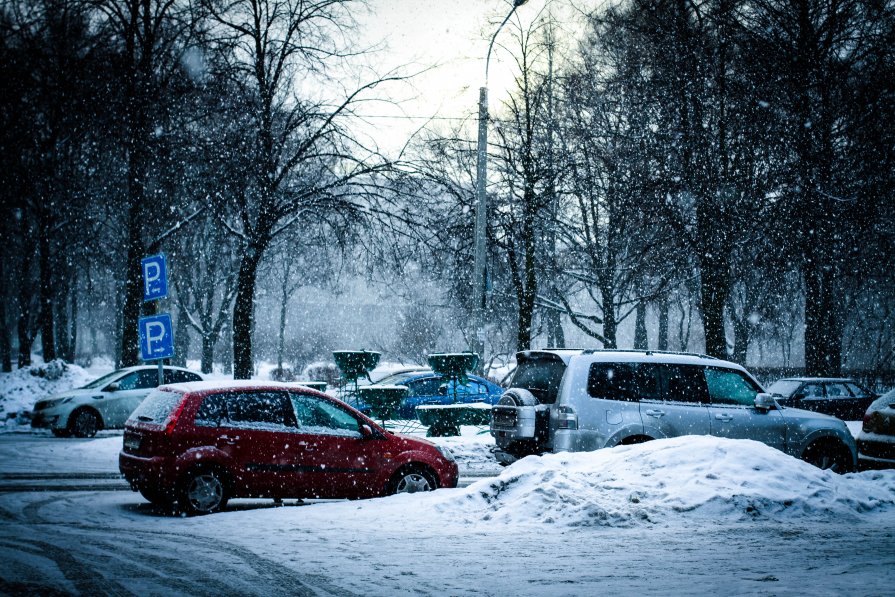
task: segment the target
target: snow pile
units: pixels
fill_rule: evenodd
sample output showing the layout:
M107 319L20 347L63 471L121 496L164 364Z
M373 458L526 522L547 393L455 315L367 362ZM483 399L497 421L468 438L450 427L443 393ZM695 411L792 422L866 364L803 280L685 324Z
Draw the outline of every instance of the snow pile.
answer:
M15 370L9 373L0 373L0 424L8 426L22 424L22 414L30 412L37 401L48 396L83 386L97 376L77 365L65 364L64 368L52 362L46 365L38 364Z
M688 436L584 453L564 453L525 458L504 470L496 479L482 480L437 505L443 513L472 524L488 521L503 524L553 524L565 526L630 526L698 515L700 519L739 520L762 517L781 519L847 517L873 511L895 510L895 470L841 475L821 470L758 442L701 436Z

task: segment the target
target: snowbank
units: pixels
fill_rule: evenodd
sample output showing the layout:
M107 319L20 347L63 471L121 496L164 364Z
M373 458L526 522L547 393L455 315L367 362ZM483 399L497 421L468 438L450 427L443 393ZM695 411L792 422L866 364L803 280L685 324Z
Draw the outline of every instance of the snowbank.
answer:
M821 470L758 442L701 436L689 436L585 453L564 453L525 458L504 470L497 478L478 482L449 498L442 496L437 508L446 515L473 524L484 522L513 525L526 523L570 526L628 526L661 522L687 516L731 521L762 517L786 520L805 518L847 517L874 511L895 511L895 470L839 475Z
M37 375L42 370L46 372L47 365L37 364L28 367L13 370L9 373L0 373L0 424L8 427L12 426L17 427L23 422L20 415L31 411L37 401L48 396L83 386L98 376L77 365L67 364L59 377Z

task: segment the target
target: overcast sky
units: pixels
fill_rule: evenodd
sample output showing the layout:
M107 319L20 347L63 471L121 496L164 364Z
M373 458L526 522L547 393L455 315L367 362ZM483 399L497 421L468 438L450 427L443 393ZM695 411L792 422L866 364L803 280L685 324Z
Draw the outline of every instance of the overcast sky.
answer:
M508 0L370 0L371 15L362 17L363 33L370 43L380 41L388 46L378 56L384 68L406 65L411 72L434 67L413 79L413 89L403 90L404 102L399 110L381 106L367 111L379 114L448 118L470 118L476 114L479 88L483 85L488 40L512 6ZM513 80L512 58L498 46L500 42L508 43L512 39L509 23L501 32L492 54L489 78L489 93L492 109L509 92ZM405 118L378 118L379 129L395 131L391 138L379 138L379 143L391 145L401 136L424 124L425 119L413 120ZM517 10L520 18L532 17L543 9L546 0L531 0Z

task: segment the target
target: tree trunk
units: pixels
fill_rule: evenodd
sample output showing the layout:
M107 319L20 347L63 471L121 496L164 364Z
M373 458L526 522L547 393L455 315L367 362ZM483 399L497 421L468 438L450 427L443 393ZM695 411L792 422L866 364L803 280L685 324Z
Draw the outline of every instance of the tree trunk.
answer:
M285 343L285 335L287 308L288 295L286 291L286 283L284 279L283 292L280 313L279 329L277 355L277 368L279 373L282 374L283 366L283 358Z
M202 335L201 372L207 374L213 371L214 350L216 342L216 335L211 333Z
M842 323L839 313L838 298L834 290L834 277L829 268L819 265L807 264L805 274L806 297L805 302L805 360L806 374L812 376L837 377L841 375Z
M8 294L5 291L0 298L0 369L7 373L12 371L11 356L11 334L8 323L7 314L7 298ZM4 289L7 288L5 284L4 258L0 257L0 285L3 285Z
M658 326L658 330L657 349L661 351L666 351L669 347L668 337L669 333L669 309L670 307L667 295L663 295L658 304L659 315Z
M648 338L646 326L646 303L643 301L639 301L636 308L634 343L633 349L638 350L648 350Z
M69 361L73 363L77 356L77 323L79 311L79 305L77 287L77 277L75 277L71 287L70 297L71 305L68 339L69 343L67 348L67 352L69 356Z
M234 379L251 379L253 371L252 342L252 334L254 326L254 299L256 287L257 271L262 252L255 247L249 246L242 258L237 281L237 289L234 306L233 323L233 367Z
M44 209L40 209L38 217L39 284L39 297L40 303L38 316L40 320L41 344L44 362L49 362L56 359L56 353L53 306L54 308L52 275L50 261L49 223Z
M727 345L724 324L724 307L730 290L728 265L726 255L719 255L722 251L721 247L709 247L700 255L700 290L703 326L705 334L705 348L708 355L723 359L727 358ZM710 229L706 228L704 234L711 235Z

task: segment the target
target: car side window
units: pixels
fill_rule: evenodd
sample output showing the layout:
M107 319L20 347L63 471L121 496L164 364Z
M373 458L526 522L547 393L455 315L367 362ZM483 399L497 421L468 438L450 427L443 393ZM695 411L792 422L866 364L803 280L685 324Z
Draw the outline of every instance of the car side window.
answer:
M227 407L227 394L212 394L204 397L198 409L194 418L194 425L202 427L215 427L225 423L229 422Z
M704 372L710 399L712 404L723 404L747 406L754 406L755 395L759 392L759 388L739 371L713 368L706 368Z
M361 438L360 423L353 415L330 401L315 396L293 393L290 396L296 419L299 433L304 433L318 435L332 435Z
M821 384L806 384L800 393L804 398L822 398L824 395L823 388Z
M469 380L467 384L463 384L458 382L450 381L446 384L447 395L452 395L455 387L457 395L482 394L486 393L485 387L481 384L473 380Z
M231 427L265 430L282 430L295 427L294 416L284 393L278 392L242 392L227 394L226 403L227 419Z
M159 386L158 379L158 371L151 369L145 369L138 372L138 376L135 389L153 389Z
M854 383L846 382L846 386L851 390L852 394L856 397L865 397L869 395L869 393L861 387Z
M663 374L666 400L673 402L694 403L705 403L709 402L705 378L702 367L682 365L660 365Z
M844 383L828 383L826 386L826 396L832 399L851 398L850 393Z
M438 395L439 391L439 387L443 384L443 380L439 378L429 378L427 379L419 380L406 384L409 389L409 395L414 396L430 396Z
M590 367L587 386L588 394L595 398L614 400L633 401L638 399L637 385L635 380L636 370L636 363L593 363Z
M117 381L119 391L130 390L136 389L137 384L138 380L138 372L134 372L129 374Z
M188 372L177 370L169 370L165 369L165 383L168 384L199 381L202 379L198 375Z

